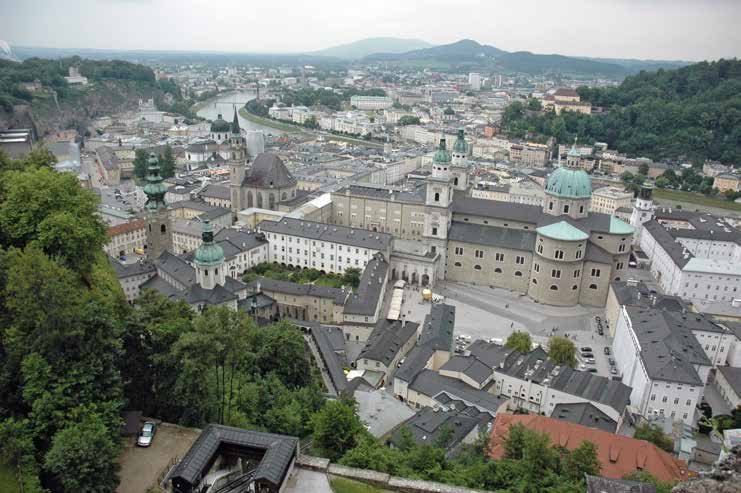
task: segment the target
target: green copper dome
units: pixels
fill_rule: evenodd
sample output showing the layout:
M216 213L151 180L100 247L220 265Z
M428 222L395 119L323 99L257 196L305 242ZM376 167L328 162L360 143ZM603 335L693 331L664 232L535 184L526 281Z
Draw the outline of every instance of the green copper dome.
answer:
M450 152L446 148L446 141L444 137L440 139L438 150L434 153L433 160L434 163L439 163L441 164L450 163L452 159Z
M582 241L587 239L590 237L586 233L565 221L560 221L560 222L537 228L536 231L539 235L553 239L563 241Z
M232 129L229 123L223 119L221 114L218 114L217 119L212 122L210 129L211 132L228 132Z
M196 251L195 256L195 262L199 265L220 265L224 260L224 253L222 247L214 243L213 226L208 219L204 223L202 231L202 238L203 242Z
M464 129L460 128L457 134L457 138L454 144L453 151L458 154L468 154L468 146L465 139L464 133Z
M590 176L583 169L574 169L561 167L555 170L548 179L545 189L546 194L554 195L562 198L583 199L590 199L592 191Z
M143 189L144 193L147 195L147 201L145 205L146 209L154 210L160 207L167 207L164 198L167 191L167 186L163 183L163 179L160 175L160 169L157 156L153 153L150 153L148 161L148 169L146 179L146 184Z

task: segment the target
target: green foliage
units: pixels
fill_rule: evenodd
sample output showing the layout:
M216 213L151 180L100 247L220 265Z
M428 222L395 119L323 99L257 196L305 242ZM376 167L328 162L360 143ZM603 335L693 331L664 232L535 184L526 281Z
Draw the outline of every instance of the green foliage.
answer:
M3 244L20 248L33 244L42 248L45 253L58 259L65 265L76 271L85 273L89 271L95 258L107 240L104 225L97 214L98 198L92 192L81 188L76 176L68 173L57 173L45 167L35 168L31 167L23 171L11 171L3 174L0 192L0 240Z
M515 331L510 334L505 343L506 347L514 349L522 353L530 353L532 346L532 340L530 334L526 331Z
M535 98L529 98L527 101L527 109L533 111L540 111L542 110L542 106L541 101Z
M134 167L134 175L141 180L145 178L147 174L148 164L148 155L145 149L135 149L135 158L133 163Z
M555 363L559 365L564 365L574 369L577 363L576 356L576 348L572 341L564 337L558 336L550 337L549 344L549 350L548 354L550 359Z
M120 450L104 420L92 413L55 434L51 448L45 458L45 468L54 475L61 486L61 491L72 493L102 493L115 491L119 481L116 475L118 467L116 460Z
M623 479L648 483L654 485L657 493L670 493L673 488L677 483L677 481L672 481L666 482L659 480L647 471L634 471L632 474L626 475Z
M648 441L656 445L663 450L672 454L674 450L674 444L671 438L664 434L658 426L644 422L637 426L635 431L634 438Z
M23 492L34 493L40 493L44 491L40 483L38 473L38 465L34 454L35 452L32 433L27 421L20 421L9 418L0 423L0 442L2 446L0 450L0 469L8 468L8 484L4 485L0 478L0 489L5 488L9 491L22 491L18 486L21 483Z
M365 430L355 412L355 403L351 400L340 399L326 402L320 411L316 413L312 421L314 429L313 437L315 445L321 450L326 457L336 460L355 447Z
M709 159L736 165L741 162L741 59L699 63L678 69L643 72L626 78L618 88L578 88L582 99L607 109L604 114L586 115L574 112L562 112L559 116L552 112L543 115L525 114L522 102L512 103L503 114L502 125L507 133L521 138L534 133L542 138L553 136L560 142L571 142L576 135L584 142L605 141L610 147L628 155L648 157L655 160L668 159L687 159L699 163Z
M254 281L259 276L265 277L277 280L294 282L301 284L309 284L313 283L322 286L335 288L350 287L357 290L362 272L356 268L350 268L346 269L344 274L329 273L323 274L318 270L313 268L307 269L293 268L273 263L263 262L248 270L243 277L243 281L247 283Z
M174 155L171 147L168 143L164 148L163 152L158 154L158 158L160 167L160 176L167 178L174 176L176 163ZM138 149L135 151L134 168L134 174L138 179L142 180L146 177L148 170L148 160L150 152L145 149Z
M416 116L412 115L405 115L401 117L400 117L397 123L397 125L402 126L411 125L415 125L420 123L420 118Z

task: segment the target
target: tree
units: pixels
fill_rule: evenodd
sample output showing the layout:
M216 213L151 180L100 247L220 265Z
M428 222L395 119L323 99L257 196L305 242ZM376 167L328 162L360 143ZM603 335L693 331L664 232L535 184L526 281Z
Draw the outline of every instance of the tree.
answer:
M135 154L135 158L133 163L134 167L134 175L141 180L142 180L146 177L148 168L148 155L145 149L136 149Z
M576 482L583 481L586 475L598 476L601 469L601 464L598 458L596 445L589 441L583 441L577 448L565 454L563 461L563 466L565 474L571 479Z
M163 153L159 157L160 171L160 175L164 178L169 178L175 176L175 170L176 164L172 149L170 145L166 145Z
M634 176L631 172L627 171L625 171L620 175L621 181L625 184L629 184L633 182Z
M640 175L647 176L649 171L649 165L646 163L641 163L638 168L638 172Z
M634 438L648 441L656 445L663 450L672 454L674 450L674 444L671 438L665 435L660 428L656 425L645 422L637 426L634 434Z
M541 101L535 98L529 98L527 102L527 109L533 111L540 111L542 110L542 106Z
M655 181L657 188L667 188L671 183L668 179L663 176L659 176Z
M356 268L347 268L344 273L342 279L343 283L354 288L358 288L360 281L361 273L360 269Z
M532 340L530 334L526 331L515 331L510 334L505 343L505 346L516 350L522 353L529 353L532 348Z
M549 358L555 363L559 365L565 365L571 368L575 368L577 363L576 356L576 348L572 341L564 337L558 336L550 337L549 344Z
M52 473L61 486L62 491L72 493L97 493L114 492L118 484L117 476L119 447L102 419L94 413L83 418L80 422L73 424L54 435L51 448L45 456L45 468Z
M340 458L343 454L357 445L358 439L365 431L355 412L354 401L345 399L326 401L324 406L314 417L312 421L314 429L314 442L332 461Z
M405 116L400 117L397 123L398 126L415 125L420 123L420 118L416 116L412 115L403 115Z

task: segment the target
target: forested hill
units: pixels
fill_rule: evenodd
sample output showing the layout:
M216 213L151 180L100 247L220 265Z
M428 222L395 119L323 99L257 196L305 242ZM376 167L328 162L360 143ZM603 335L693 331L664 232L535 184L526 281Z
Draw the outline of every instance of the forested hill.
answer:
M577 135L581 141L590 142L596 141L607 142L611 148L633 156L644 156L657 160L666 159L689 160L699 163L707 159L717 160L727 164L741 165L741 60L734 59L699 63L674 70L659 70L655 72L643 72L626 78L620 86L612 88L578 88L581 98L605 109L603 114L584 115L566 112L559 115L526 111L537 107L537 103L514 103L506 109L502 123L505 132L522 137L529 135L544 138L552 135L561 143L571 142Z

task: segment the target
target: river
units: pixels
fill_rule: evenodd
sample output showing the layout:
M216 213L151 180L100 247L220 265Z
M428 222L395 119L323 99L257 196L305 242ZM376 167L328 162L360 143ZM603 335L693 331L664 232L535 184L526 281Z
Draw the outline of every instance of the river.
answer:
M197 111L197 115L210 120L215 120L220 112L223 118L230 122L232 121L235 105L238 111L246 102L255 98L254 92L235 92L219 96L205 102L201 108ZM248 121L239 115L239 123L242 129L247 130L261 130L266 134L278 135L284 133L280 130L276 129Z

